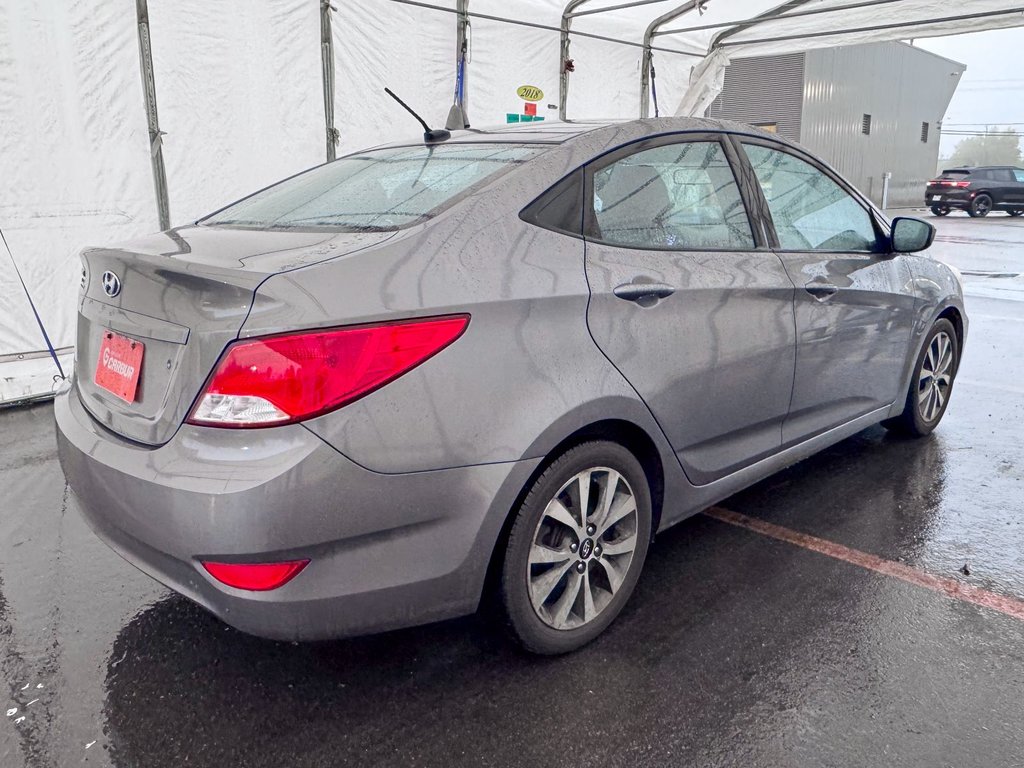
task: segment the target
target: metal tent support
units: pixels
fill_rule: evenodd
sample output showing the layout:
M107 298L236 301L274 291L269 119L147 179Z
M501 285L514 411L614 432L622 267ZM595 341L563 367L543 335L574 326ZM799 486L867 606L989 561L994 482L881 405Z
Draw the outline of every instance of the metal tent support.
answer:
M456 72L454 99L447 118L445 127L449 130L469 128L469 122L466 104L467 85L468 73L467 69L468 51L468 32L470 23L468 9L470 0L457 0Z
M569 79L568 80L570 61L570 32L571 22L574 10L590 0L570 0L563 10L560 23L559 89L558 116L563 121L567 119L567 103Z
M164 134L159 127L155 80L149 31L148 0L136 0L140 61L150 145L152 168L160 229L165 230L170 229L169 199L165 166L162 153L162 138Z
M326 160L331 163L336 157L336 149L339 138L339 132L335 126L334 104L335 86L335 74L333 48L332 19L332 12L338 10L327 0L321 0L320 24L321 34L322 77L326 138Z
M652 47L653 37L659 34L660 27L696 9L701 12L710 0L687 0L689 1L660 16L649 24L644 34L641 69L640 118L649 118L650 104L650 96L653 68L653 51Z

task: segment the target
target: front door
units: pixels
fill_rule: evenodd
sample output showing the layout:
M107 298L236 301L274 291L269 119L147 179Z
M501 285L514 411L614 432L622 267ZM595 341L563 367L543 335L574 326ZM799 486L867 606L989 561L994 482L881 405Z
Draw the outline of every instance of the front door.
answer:
M585 199L586 271L592 294L587 317L594 340L649 406L693 483L706 484L780 449L782 424L789 406L795 362L793 287L779 258L768 248L759 219L752 228L743 194L733 172L734 147L719 134L683 134L646 140L614 152L587 166Z
M770 211L777 243L777 251L796 287L795 312L797 335L797 356L792 405L783 430L783 443L787 446L888 405L905 395L900 390L913 319L914 299L907 257L890 253L888 240L866 204L837 178L809 158L798 157L792 150L767 142L744 141L743 145Z

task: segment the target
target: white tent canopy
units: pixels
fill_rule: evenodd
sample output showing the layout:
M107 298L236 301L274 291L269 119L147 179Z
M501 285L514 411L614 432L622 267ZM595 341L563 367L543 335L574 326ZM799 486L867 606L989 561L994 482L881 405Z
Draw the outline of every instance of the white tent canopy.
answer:
M977 0L956 4L926 0L686 0L477 0L364 0L330 5L319 0L220 0L135 0L79 0L74 3L0 0L0 225L11 251L0 246L0 403L52 392L56 370L10 258L16 260L30 295L67 369L73 345L81 247L119 241L169 225L182 225L257 188L341 153L416 134L417 126L382 90L387 84L436 126L444 124L456 91L460 33L465 37L464 107L473 126L500 123L523 107L515 89L527 83L545 92L538 111L548 119L557 117L561 89L567 117L637 117L651 101L646 65L653 61L659 112L700 115L718 92L729 59L841 45L942 35L1024 25L1024 0ZM574 71L563 76L568 58Z

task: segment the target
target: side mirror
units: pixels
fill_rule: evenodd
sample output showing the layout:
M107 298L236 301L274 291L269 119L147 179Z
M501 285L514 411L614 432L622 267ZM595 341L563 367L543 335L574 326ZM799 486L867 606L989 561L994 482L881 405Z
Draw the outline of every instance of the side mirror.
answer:
M916 218L904 217L899 217L893 220L891 228L891 236L892 250L897 253L913 253L925 250L931 246L935 238L936 230L934 226L927 222Z

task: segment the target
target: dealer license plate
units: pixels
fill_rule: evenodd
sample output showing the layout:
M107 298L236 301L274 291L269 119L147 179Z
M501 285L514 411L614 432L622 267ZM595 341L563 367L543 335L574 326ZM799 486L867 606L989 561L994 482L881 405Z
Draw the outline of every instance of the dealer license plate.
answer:
M143 360L144 346L142 342L120 335L108 330L104 330L95 374L95 384L129 403L135 401Z

